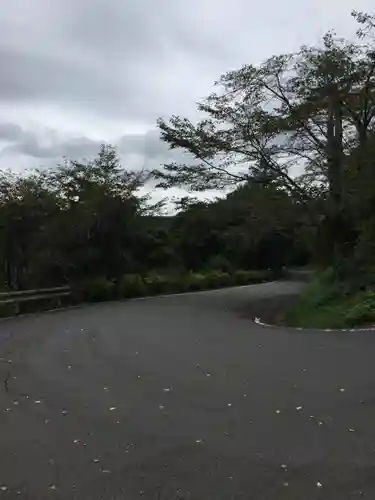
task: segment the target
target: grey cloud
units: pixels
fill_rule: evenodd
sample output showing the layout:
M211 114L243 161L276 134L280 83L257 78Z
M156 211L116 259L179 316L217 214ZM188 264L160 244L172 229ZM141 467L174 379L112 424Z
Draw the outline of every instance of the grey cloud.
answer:
M0 21L0 28L3 35L0 41L0 65L7 70L2 71L0 77L0 101L36 103L59 104L101 116L153 122L159 114L168 114L177 110L194 108L195 99L202 96L200 90L191 102L181 100L181 91L205 87L204 94L220 70L215 61L222 61L233 53L233 39L223 43L222 32L216 28L211 31L209 20L217 12L221 13L217 20L222 19L227 4L226 0L221 0L215 8L208 11L208 19L201 15L198 0L193 0L190 9L180 0L173 2L166 0L129 2L90 0L70 0L58 3L45 0L34 0L34 9L20 9L16 12L9 4L3 9ZM232 8L226 16L233 19L234 13ZM8 29L13 22L13 30ZM241 4L244 0L235 0Z
M0 75L0 100L18 102L35 102L36 110L40 102L51 103L58 102L73 108L77 108L97 110L99 113L117 115L128 111L126 103L123 98L123 91L134 92L131 82L126 86L119 85L117 80L110 77L106 72L78 62L61 60L54 56L41 56L37 54L29 54L25 51L6 48L1 47L0 52L0 66L8 69ZM132 113L130 105L129 110Z
M14 156L19 155L30 157L33 161L38 160L42 163L46 160L51 160L52 164L60 161L65 157L75 160L91 159L97 155L101 143L108 142L104 140L94 140L85 136L69 138L61 138L54 130L46 129L38 133L23 129L17 125L9 123L0 123L0 140L5 140L9 144L0 149L0 157ZM117 139L110 141L116 148L119 156L127 168L155 168L163 163L182 160L183 153L178 151L170 152L168 146L160 140L158 130L154 129L142 134L130 134L124 135Z
M9 123L0 123L0 140L2 139L8 141L15 141L19 140L22 136L23 132L21 127L15 124Z
M247 0L100 0L68 0L57 2L49 0L15 0L2 2L0 20L0 124L0 138L9 143L0 155L22 156L23 162L28 158L38 161L64 157L91 157L96 153L102 136L108 140L113 135L121 136L116 142L122 156L128 159L129 164L154 165L179 158L180 152L171 151L159 140L157 131L151 129L159 115L167 117L172 114L195 116L195 102L211 91L211 85L224 71L235 68L244 63L257 62L275 53L297 49L301 43L314 43L328 28L337 28L339 34L347 35L355 30L349 15L353 8L372 12L373 0L317 0L308 3L291 0L286 4L275 0L255 3ZM57 116L56 122L63 123L69 119L71 128L79 131L75 135L50 141L43 140L26 121L26 110L40 126L52 127L47 116ZM142 130L151 130L144 134L132 134L134 124L142 124ZM118 133L106 133L104 123L113 124ZM90 134L86 123L92 125Z
M118 140L117 144L119 152L123 154L140 154L145 155L146 158L155 160L163 158L168 155L169 149L165 142L161 142L159 131L155 129L149 131L144 134L124 135Z
M23 129L17 125L6 123L0 124L0 138L10 143L3 147L0 153L1 156L12 155L18 154L31 157L36 159L57 158L61 159L65 156L75 159L76 158L91 157L96 154L99 149L100 141L94 141L86 137L82 137L64 140L55 139L49 146L42 145L49 137L53 131L45 130L45 137Z
M152 75L159 71L171 71L167 66L173 44L167 36L167 25L162 25L163 18L154 15L149 3L144 0L138 3L123 3L113 0L105 2L82 0L61 4L56 12L56 4L42 0L36 0L38 7L30 13L26 25L31 31L16 29L10 43L2 36L0 43L0 66L7 69L0 76L0 100L38 103L59 103L93 113L129 119L148 117L154 121L156 109L157 87L152 87ZM40 11L46 19L46 24L40 35L33 32L32 24L44 21L38 19ZM0 22L0 30L7 26L5 15ZM16 28L18 18L12 18Z

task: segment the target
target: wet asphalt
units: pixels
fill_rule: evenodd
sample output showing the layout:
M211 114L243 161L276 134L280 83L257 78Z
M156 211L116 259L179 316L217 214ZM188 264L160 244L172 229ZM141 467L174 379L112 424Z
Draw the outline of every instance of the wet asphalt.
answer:
M69 310L0 321L0 498L38 500L176 499L213 500L251 499L258 500L375 499L375 332L318 332L256 326L251 320L258 300L281 298L297 291L297 283L280 282L195 294L85 306Z

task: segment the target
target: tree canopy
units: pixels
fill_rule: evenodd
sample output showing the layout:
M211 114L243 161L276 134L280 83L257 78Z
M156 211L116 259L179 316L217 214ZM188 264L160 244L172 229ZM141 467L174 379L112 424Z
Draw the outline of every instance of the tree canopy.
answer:
M152 172L161 187L181 186L193 191L231 187L253 182L272 186L293 196L315 225L326 225L325 237L331 250L328 260L336 260L353 252L361 232L358 223L370 215L374 193L374 164L375 72L374 17L354 11L352 15L359 25L356 42L347 41L330 32L324 36L319 46L302 46L298 52L273 56L258 66L248 64L239 69L225 73L215 84L218 90L198 104L198 109L205 117L196 123L178 116L157 120L162 139L172 148L182 148L194 158L191 164L168 164Z
M174 272L215 268L263 268L282 265L274 259L259 259L259 249L269 237L277 233L290 242L294 237L295 222L291 214L295 207L290 196L273 188L250 185L235 191L225 199L201 202L186 197L177 203L177 214L169 217L160 215L161 203L152 203L149 196L142 196L139 191L148 178L148 173L126 171L121 165L114 148L103 144L95 160L88 162L67 161L55 169L19 175L3 172L0 177L0 258L3 287L20 288L51 286L78 282L100 276L114 280L127 273L143 273L151 270ZM276 211L279 217L272 216Z

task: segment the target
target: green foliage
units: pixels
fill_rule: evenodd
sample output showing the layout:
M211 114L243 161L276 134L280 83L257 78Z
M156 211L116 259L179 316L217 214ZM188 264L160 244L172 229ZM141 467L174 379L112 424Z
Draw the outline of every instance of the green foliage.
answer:
M96 160L83 164L71 160L56 169L21 175L0 173L0 261L3 265L0 269L4 282L11 288L29 288L58 285L72 281L80 281L104 275L113 278L125 273L135 260L135 248L128 245L131 238L134 242L139 231L140 216L145 209L145 199L137 195L137 191L147 177L144 173L123 170L113 147L103 145Z
M18 314L18 305L15 303L2 303L4 304L0 304L0 317L7 317L14 316Z
M21 305L21 312L24 313L52 309L63 304L75 304L83 302L99 302L118 299L128 299L147 296L189 292L190 291L201 291L233 286L239 284L248 284L262 282L273 277L268 271L238 271L232 274L217 270L213 270L205 273L186 272L179 274L159 274L154 271L143 276L133 273L124 275L115 282L104 277L99 277L83 281L72 286L71 295L65 300L58 297L41 297L39 301L25 302ZM14 316L20 312L17 303L0 304L0 317Z
M189 273L187 278L189 282L189 289L195 291L200 290L211 289L241 285L246 285L259 283L271 280L274 277L270 271L254 271L238 270L232 273L229 273L217 270L213 270L206 273Z
M277 189L255 184L244 185L223 199L200 201L184 197L178 205L178 215L167 217L145 214L156 207L150 204L146 211L146 201L137 191L147 176L122 169L113 147L103 145L96 159L86 163L70 161L56 169L22 176L0 173L0 276L6 288L36 288L86 282L101 277L118 282L121 276L131 273L147 276L149 294L168 293L181 289L181 282L177 285L173 276L185 274L183 290L198 290L230 281L228 277L213 275L211 285L205 285L199 274L216 271L232 274L236 269L277 267L286 263L295 240L294 235L300 225L299 209L288 194ZM144 292L129 291L136 286L130 285L127 293L139 295ZM189 270L197 274L191 277Z
M127 274L122 276L119 280L117 284L116 290L118 297L123 298L129 298L140 297L148 294L149 291L147 285L140 275L134 274Z
M329 268L309 285L304 292L286 312L285 317L286 323L293 326L312 328L345 328L359 326L365 326L375 323L375 294L372 290L366 291L367 290L352 292L346 282L338 281L335 269Z
M115 298L130 298L177 293L182 293L192 291L200 291L231 286L238 284L237 276L241 276L241 284L247 284L261 282L267 280L270 276L269 272L259 271L239 271L235 274L231 274L217 270L204 273L197 273L191 272L180 274L165 274L161 275L154 271L143 276L136 274L128 274L124 275L118 280L116 284L104 278L98 278L87 281L80 287L81 293L81 300L96 301L103 301Z
M237 285L244 285L248 284L249 280L249 271L240 270L236 270L233 275L234 283Z
M180 281L175 275L167 274L159 274L155 272L146 274L145 281L147 288L147 290L150 295L165 294L178 292L185 291L183 288L183 281L180 285Z
M343 295L343 283L336 280L336 276L334 268L330 267L322 273L314 280L312 282L302 296L303 300L308 303L310 307L315 308L322 306Z
M268 270L238 270L233 273L233 278L236 285L245 285L259 283L273 280L274 278L272 271Z
M233 285L234 281L232 277L229 273L223 271L217 270L212 270L205 275L205 282L206 288L219 288Z
M120 295L125 297L134 296L147 295L153 295L175 293L180 293L213 289L232 286L238 284L238 276L241 276L241 284L246 284L257 283L269 280L272 276L270 272L266 271L238 271L232 274L217 270L201 273L191 272L179 274L167 274L161 275L155 272L149 273L142 279L140 276L132 275L131 280L125 275L126 283L130 283L135 286L136 292L130 295L128 289L123 293L120 289ZM139 287L141 283L141 292Z
M185 283L187 283L187 286L190 291L200 291L206 289L206 278L204 274L202 273L192 272L188 272L185 278Z
M227 273L231 273L233 269L233 265L232 264L228 259L228 258L221 254L217 254L210 258L206 266L207 270L217 270L222 271Z
M101 277L88 280L80 287L80 292L83 300L91 302L104 301L113 299L115 296L115 287L114 283L103 277L99 278Z
M216 91L198 104L198 111L204 117L198 122L174 115L168 120L160 117L158 124L162 139L172 148L181 148L195 160L188 164L169 164L152 172L161 187L179 186L194 191L260 185L263 201L256 204L256 212L260 212L260 217L255 221L257 214L252 211L247 223L239 225L226 240L236 242L239 235L244 243L249 236L244 230L251 219L252 229L260 241L266 241L269 249L270 236L284 238L283 246L288 241L296 242L296 223L292 224L293 236L286 230L284 207L271 200L269 195L288 196L297 210L302 227L299 234L304 234L320 262L327 264L356 255L365 269L371 258L374 236L364 237L372 224L363 224L373 214L375 177L374 158L375 75L374 70L375 57L374 42L375 18L365 13L353 12L352 16L359 25L358 38L355 42L336 37L332 32L327 33L319 46L302 46L297 52L272 56L259 65L247 64L223 74L216 83ZM258 258L265 254L267 261L276 260L270 267L280 265L275 256L267 256L261 248ZM235 244L230 246L233 254L238 256ZM245 259L244 245L240 247ZM282 224L277 223L282 213ZM296 166L301 175L295 175ZM258 235L264 228L266 234Z
M373 324L375 323L375 295L374 291L369 293L362 293L357 295L357 300L355 304L348 308L345 314L344 319L346 325L351 326Z

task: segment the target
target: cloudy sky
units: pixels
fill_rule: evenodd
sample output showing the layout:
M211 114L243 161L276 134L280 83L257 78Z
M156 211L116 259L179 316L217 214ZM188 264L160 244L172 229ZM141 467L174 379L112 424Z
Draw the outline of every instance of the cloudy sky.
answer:
M373 0L314 0L307 2L296 0L165 0L2 0L0 14L0 168L22 169L56 164L64 155L75 159L94 156L103 140L117 145L125 164L131 167L152 167L168 160L169 153L159 140L155 125L156 117L180 114L194 118L196 101L211 92L213 82L224 72L250 62L257 63L274 54L294 50L302 44L315 43L328 29L335 28L339 34L350 36L356 29L349 15L352 9L373 12Z

